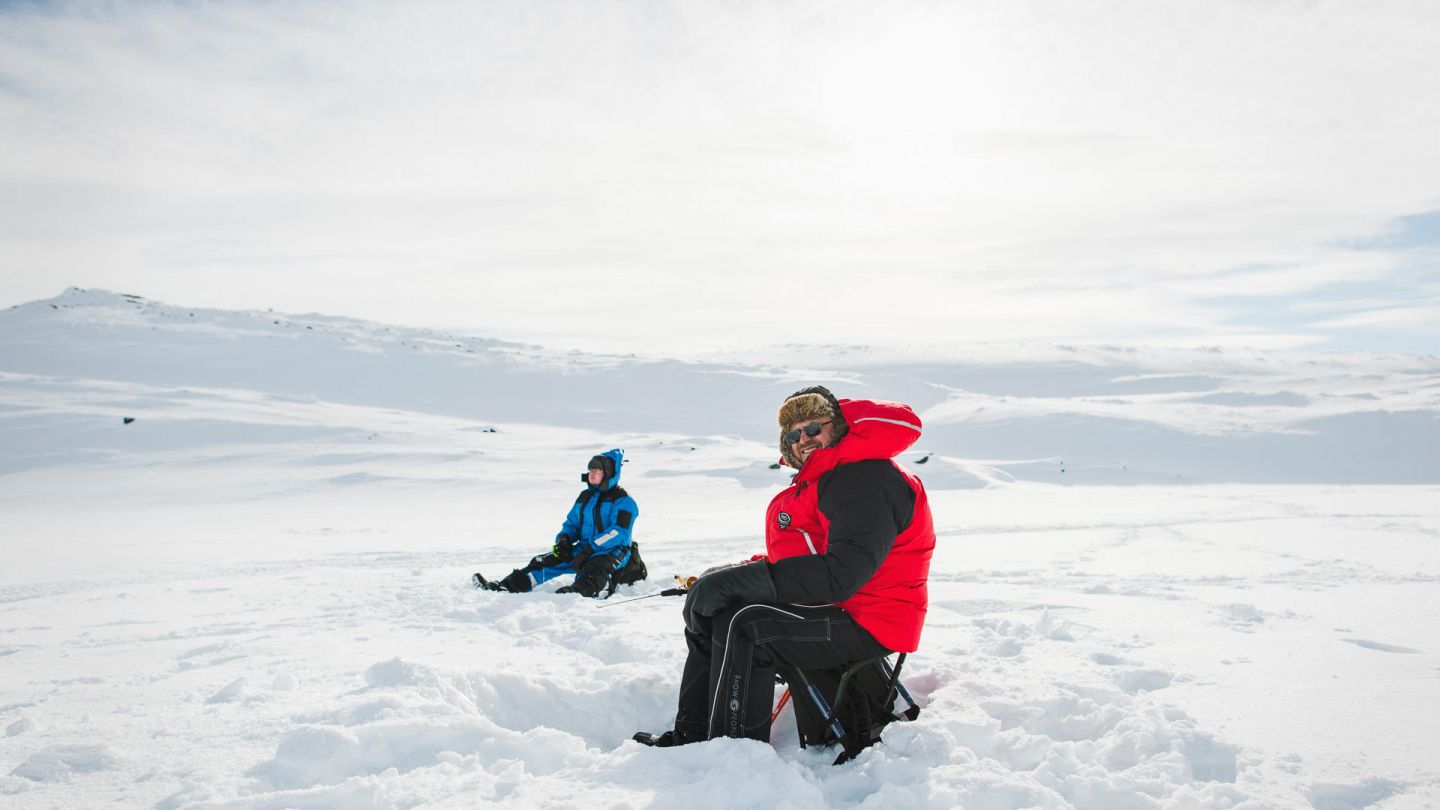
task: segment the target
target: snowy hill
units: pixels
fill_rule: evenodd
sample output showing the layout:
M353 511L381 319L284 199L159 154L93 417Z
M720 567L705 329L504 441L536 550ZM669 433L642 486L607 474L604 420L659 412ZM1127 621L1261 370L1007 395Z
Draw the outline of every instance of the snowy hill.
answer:
M763 357L726 357L703 362L568 352L326 316L185 309L114 293L72 289L58 297L0 311L0 374L141 383L156 389L240 389L272 397L410 411L496 422L580 425L607 432L658 432L685 437L732 436L769 444L773 435L766 416L784 394L803 384L824 381L844 394L900 399L920 410L929 429L908 460L930 463L931 476L959 487L1013 479L1074 483L1243 482L1440 483L1440 462L1426 449L1440 446L1440 357L1053 347L1039 350L981 346L880 351L861 347L780 347ZM5 388L25 385L10 375Z
M1050 347L778 348L762 357L718 356L699 361L572 353L327 316L191 310L112 293L77 290L0 312L0 796L6 807L151 806L161 808L399 807L976 808L1410 808L1440 803L1440 772L1429 749L1440 735L1440 622L1432 606L1440 571L1440 489L1433 457L1440 367L1435 358ZM617 600L657 594L671 579L758 551L764 506L782 484L770 415L785 392L819 380L843 393L906 400L923 412L928 431L904 461L926 480L938 531L925 633L904 679L924 711L850 764L831 768L832 753L797 749L793 716L781 714L770 744L725 739L673 750L642 749L628 738L671 722L683 651L678 599ZM626 448L625 484L641 506L635 531L653 576L602 604L555 593L552 583L521 597L473 590L470 571L500 576L550 544L592 452Z

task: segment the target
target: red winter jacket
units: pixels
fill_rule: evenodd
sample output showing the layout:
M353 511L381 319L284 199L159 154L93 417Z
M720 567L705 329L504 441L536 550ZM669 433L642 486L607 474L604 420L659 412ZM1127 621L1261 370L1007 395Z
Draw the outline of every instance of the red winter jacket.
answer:
M834 601L886 648L902 653L916 650L928 605L927 576L935 542L932 518L922 481L892 459L919 439L921 422L909 406L891 402L841 399L841 412L850 430L835 446L813 450L790 486L773 498L766 513L766 554L781 602Z

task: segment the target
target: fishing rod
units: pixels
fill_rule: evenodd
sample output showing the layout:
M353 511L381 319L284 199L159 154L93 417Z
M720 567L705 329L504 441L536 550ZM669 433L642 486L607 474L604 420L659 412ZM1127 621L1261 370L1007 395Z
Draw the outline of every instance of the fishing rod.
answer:
M683 578L677 575L673 578L680 583L679 587L667 589L657 593L627 599L620 602L601 604L596 607L602 608L621 605L636 601L657 597L685 595L698 577Z
M621 605L650 598L665 596L674 596L686 594L688 589L682 588L670 588L657 593L632 598L613 603L601 604L596 607L603 608Z

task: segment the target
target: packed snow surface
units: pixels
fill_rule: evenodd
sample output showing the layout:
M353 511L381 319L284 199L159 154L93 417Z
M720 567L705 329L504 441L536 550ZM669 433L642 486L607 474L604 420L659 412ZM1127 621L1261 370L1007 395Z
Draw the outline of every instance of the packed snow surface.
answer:
M778 350L763 365L740 357L693 362L577 355L326 317L186 310L110 293L76 291L0 313L0 793L14 807L538 807L1395 808L1440 806L1440 481L1433 455L1440 371L1434 358L1137 352L1103 348L1005 356L994 347L910 357L863 350ZM833 752L799 749L788 709L768 744L724 739L678 749L645 749L628 738L671 722L683 651L678 600L652 596L683 575L760 550L764 504L787 480L775 462L773 411L783 394L816 380L849 394L912 401L931 427L903 461L928 482L939 535L925 636L903 679L924 710L850 764L832 768ZM561 580L522 596L472 590L471 571L498 577L550 545L591 453L626 448L625 485L641 505L636 533L653 576L605 603L552 593ZM1046 444L1069 431L1109 436L1116 458ZM1255 449L1249 474L1228 455Z

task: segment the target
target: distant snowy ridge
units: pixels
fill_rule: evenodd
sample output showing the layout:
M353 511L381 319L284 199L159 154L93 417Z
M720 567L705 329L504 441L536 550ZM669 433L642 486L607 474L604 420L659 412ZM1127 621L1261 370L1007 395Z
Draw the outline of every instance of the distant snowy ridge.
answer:
M1016 479L1072 483L1237 482L1440 483L1440 464L1427 449L1440 446L1440 358L1429 356L1091 347L778 347L763 357L718 355L706 362L573 352L338 317L181 308L123 294L73 288L57 297L0 311L0 387L10 407L26 405L29 378L114 381L166 387L248 390L276 397L421 412L490 422L588 426L601 431L735 436L774 446L770 415L783 395L806 383L830 383L839 394L901 400L913 405L928 424L925 436L906 461L924 464L931 486L973 487Z

